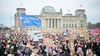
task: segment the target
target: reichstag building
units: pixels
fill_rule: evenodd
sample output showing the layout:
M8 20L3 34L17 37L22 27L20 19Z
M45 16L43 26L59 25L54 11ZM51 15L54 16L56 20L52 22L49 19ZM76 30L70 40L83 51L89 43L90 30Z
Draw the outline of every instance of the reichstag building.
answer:
M20 17L19 14L22 14L20 13L25 14L26 14L26 12L25 8L17 8L16 11L17 11L14 17L15 19L15 29L19 29L30 30L40 30L49 32L53 32L55 30L61 32L66 30L67 29L75 30L82 29L87 29L87 17L85 13L85 9L79 9L75 10L75 15L74 15L70 13L65 14L64 16L61 8L59 12L56 12L55 8L54 8L51 6L45 6L42 10L40 15L32 15L35 16L41 19L41 23L42 27L40 28L39 28L35 26L21 27Z

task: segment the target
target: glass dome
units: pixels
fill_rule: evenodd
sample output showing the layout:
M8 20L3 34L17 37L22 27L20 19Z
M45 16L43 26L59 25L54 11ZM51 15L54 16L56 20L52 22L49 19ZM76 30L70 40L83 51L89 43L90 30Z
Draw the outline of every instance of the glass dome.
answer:
M45 6L42 10L42 12L51 13L53 13L57 11L51 6Z

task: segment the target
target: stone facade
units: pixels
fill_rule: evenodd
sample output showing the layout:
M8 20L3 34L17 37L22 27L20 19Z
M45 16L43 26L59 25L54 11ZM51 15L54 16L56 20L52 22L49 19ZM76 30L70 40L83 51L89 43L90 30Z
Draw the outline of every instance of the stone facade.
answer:
M78 9L75 11L75 15L70 14L72 13L68 13L64 15L63 16L62 9L60 9L60 12L56 12L56 11L53 7L49 6L47 6L43 8L41 14L42 15L32 15L35 16L41 19L41 23L42 27L40 28L33 26L25 27L21 27L20 18L19 14L22 14L20 13L25 14L25 8L17 8L17 13L15 15L15 29L21 28L20 29L35 30L49 30L47 31L52 32L52 30L59 30L61 32L66 30L67 29L77 30L78 29L87 29L87 17L85 13L85 10L83 9Z

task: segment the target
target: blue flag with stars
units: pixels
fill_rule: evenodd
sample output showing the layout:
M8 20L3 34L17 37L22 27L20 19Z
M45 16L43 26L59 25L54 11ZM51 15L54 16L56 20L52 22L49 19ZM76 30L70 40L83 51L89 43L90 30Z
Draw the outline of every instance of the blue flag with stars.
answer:
M32 15L20 14L21 25L22 27L31 26L41 27L41 20L38 18Z

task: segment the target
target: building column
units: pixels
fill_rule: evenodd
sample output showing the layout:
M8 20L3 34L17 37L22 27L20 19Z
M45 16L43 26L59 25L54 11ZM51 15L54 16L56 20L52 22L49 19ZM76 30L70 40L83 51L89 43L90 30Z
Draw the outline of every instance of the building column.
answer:
M60 17L60 28L62 33L63 27L63 25L61 25L63 23L63 19L62 21Z
M51 29L52 27L52 18L51 20Z
M58 27L60 30L60 19L58 19Z
M57 28L57 18L56 20L56 30Z
M61 24L61 20L59 19L59 29L61 29L61 25L60 24Z
M49 29L49 19L47 19L47 29Z
M53 23L52 21L53 25L53 29L54 27L54 18L52 19Z
M57 18L57 29L59 29L59 20Z
M57 19L57 27L59 30L59 19Z
M66 28L66 23L67 25L66 19L64 19L65 23L64 22L65 26L64 31Z
M56 19L54 19L54 30L56 27Z

